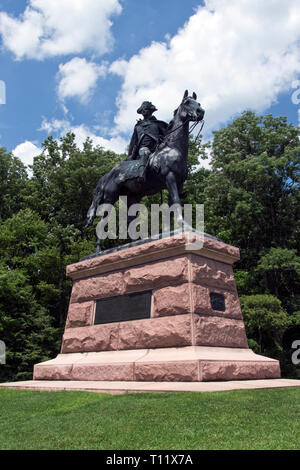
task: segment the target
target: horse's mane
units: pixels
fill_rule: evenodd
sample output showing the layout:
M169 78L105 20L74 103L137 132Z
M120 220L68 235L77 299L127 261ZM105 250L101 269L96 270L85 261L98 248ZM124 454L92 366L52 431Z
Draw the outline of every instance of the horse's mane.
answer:
M162 142L164 141L166 137L168 137L169 132L173 125L175 116L176 116L180 106L176 108L173 113L173 119L169 122L164 138Z

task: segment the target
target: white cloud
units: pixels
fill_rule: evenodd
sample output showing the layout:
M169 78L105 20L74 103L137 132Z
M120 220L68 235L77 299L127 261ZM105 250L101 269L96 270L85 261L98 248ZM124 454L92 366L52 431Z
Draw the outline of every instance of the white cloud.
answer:
M32 165L33 163L33 158L41 154L42 150L30 141L25 141L17 146L13 151L13 155L17 157L26 165Z
M69 129L71 126L69 121L65 120L63 120L53 119L49 121L45 118L44 117L40 128L39 131L44 131L50 134L54 132L54 133L58 133L62 131L62 129Z
M62 101L67 98L73 98L71 97L79 98L82 103L87 103L92 93L96 86L97 81L100 76L104 77L106 73L107 68L105 64L99 65L93 62L89 62L84 58L75 57L67 63L59 65L59 70L57 77L59 81L58 92L59 97Z
M277 100L278 93L289 90L293 81L300 72L300 51L299 47L300 33L300 0L205 0L205 7L200 6L196 12L175 36L167 42L159 43L155 42L143 49L129 60L117 60L110 67L111 72L123 77L123 84L117 100L119 111L115 118L116 133L131 131L136 117L136 110L143 100L150 100L158 107L157 118L170 120L174 109L178 104L186 88L197 93L200 101L206 111L204 131L206 135L236 114L248 108L261 112Z
M75 141L78 147L82 149L84 143L88 137L92 139L94 146L98 145L102 147L106 150L110 150L116 153L121 154L125 152L128 144L127 140L119 136L113 137L109 139L104 138L96 134L96 130L90 128L84 124L78 125L73 126L69 121L65 120L58 120L54 119L49 121L44 119L41 126L40 130L45 131L49 134L54 134L54 137L59 136L63 136L68 132L72 132L76 135Z
M40 59L69 54L79 54L87 50L99 56L109 51L113 43L113 39L110 29L112 24L111 17L120 14L122 10L119 0L29 0L29 4L23 13L17 18L9 15L5 12L0 12L0 33L2 37L4 46L13 53L17 59L29 58Z

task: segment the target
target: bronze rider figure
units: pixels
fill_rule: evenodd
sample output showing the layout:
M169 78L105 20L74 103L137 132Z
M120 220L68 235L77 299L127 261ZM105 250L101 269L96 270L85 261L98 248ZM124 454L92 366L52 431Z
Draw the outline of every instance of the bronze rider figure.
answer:
M154 151L163 138L169 125L163 121L157 120L153 113L158 110L150 101L144 101L137 111L137 113L143 115L143 119L140 119L135 126L129 147L128 156L128 160L139 160L140 164L138 170L138 180L143 183L145 179L145 171L149 157Z

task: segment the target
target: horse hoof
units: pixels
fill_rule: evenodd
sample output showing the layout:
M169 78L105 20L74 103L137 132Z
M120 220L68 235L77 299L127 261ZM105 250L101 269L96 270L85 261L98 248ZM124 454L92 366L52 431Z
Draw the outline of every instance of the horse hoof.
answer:
M99 254L102 252L101 246L97 244L96 247L96 252L94 253Z
M88 219L84 227L86 229L90 227L93 223L93 220L95 219Z

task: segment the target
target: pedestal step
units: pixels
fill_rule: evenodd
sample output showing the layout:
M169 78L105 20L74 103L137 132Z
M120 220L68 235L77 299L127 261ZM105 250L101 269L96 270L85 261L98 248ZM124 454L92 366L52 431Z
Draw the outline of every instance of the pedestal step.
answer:
M113 351L108 351L85 353L59 354L56 359L35 365L34 370L34 380L59 381L63 380L74 381L120 381L151 382L198 382L280 378L280 367L278 361L257 355L250 349L204 347L190 346L192 347Z
M30 381L0 384L0 387L10 388L18 390L49 391L78 391L117 394L145 392L217 392L235 390L241 390L264 389L294 387L300 387L300 380L286 379L268 379L263 380L255 380L212 382L137 382L131 381L127 382L103 381Z

